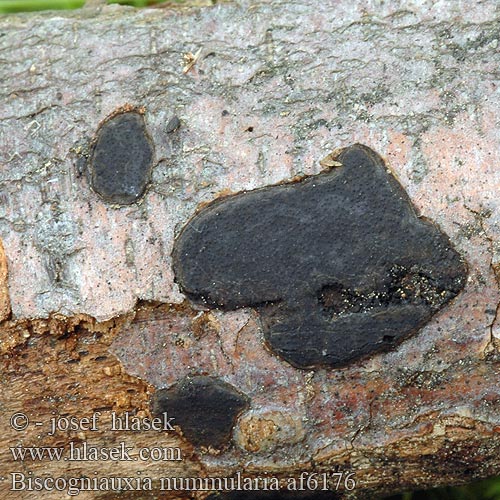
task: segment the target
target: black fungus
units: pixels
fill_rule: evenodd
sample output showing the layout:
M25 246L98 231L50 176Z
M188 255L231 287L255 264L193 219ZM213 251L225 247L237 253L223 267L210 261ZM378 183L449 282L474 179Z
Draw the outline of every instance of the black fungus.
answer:
M172 133L181 127L181 122L178 116L174 115L168 122L166 126L166 133Z
M185 378L168 388L158 390L155 394L152 405L152 413L157 416L167 412L170 417L175 417L175 425L179 425L185 437L194 445L208 448L221 449L227 446L231 439L233 427L239 414L249 406L249 398L229 384L215 378L200 375Z
M271 350L298 368L339 367L378 351L389 349L420 329L440 309L461 291L466 281L467 267L446 236L432 222L417 216L406 193L378 155L368 147L357 144L338 151L333 157L337 166L328 171L296 182L268 187L219 199L206 206L189 221L175 241L173 253L174 272L181 289L192 301L213 308L231 310L243 307L253 307L260 313L266 341Z
M89 174L91 186L105 201L116 204L125 205L136 202L143 194L149 181L153 162L154 148L148 133L143 115L134 111L120 112L107 120L99 127L93 147L89 165Z

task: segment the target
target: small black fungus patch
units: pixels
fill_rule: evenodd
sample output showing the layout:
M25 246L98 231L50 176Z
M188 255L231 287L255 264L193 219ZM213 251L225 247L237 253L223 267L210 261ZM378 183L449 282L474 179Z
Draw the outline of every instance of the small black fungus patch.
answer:
M185 378L169 388L158 390L154 396L152 413L159 416L165 412L170 416L175 418L175 424L180 426L184 435L193 445L217 449L224 448L230 442L233 428L240 413L249 406L249 400L247 396L238 391L232 386L220 380L206 376L194 376Z
M168 122L166 126L166 131L167 133L171 133L175 131L180 128L181 124L180 120L175 114Z
M182 291L192 300L210 307L230 310L243 307L254 307L260 313L266 341L270 349L298 368L339 367L378 351L387 350L418 330L440 309L461 291L465 284L467 267L444 233L429 221L418 217L406 193L375 152L361 144L340 150L333 158L336 168L297 182L268 187L216 200L204 208L190 220L176 240L173 252L174 273Z
M123 205L134 203L142 196L149 181L153 162L154 148L146 129L144 118L140 113L133 111L128 111L117 114L106 120L98 129L89 164L89 174L91 186L105 201Z

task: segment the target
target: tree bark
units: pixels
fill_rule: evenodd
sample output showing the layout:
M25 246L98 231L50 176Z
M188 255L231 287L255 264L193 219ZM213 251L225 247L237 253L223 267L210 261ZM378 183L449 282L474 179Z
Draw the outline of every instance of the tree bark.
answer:
M428 486L466 482L500 473L500 332L497 320L500 297L500 171L499 16L497 2L418 2L402 8L399 2L324 1L233 2L195 10L135 9L113 5L70 12L35 13L0 17L0 235L6 255L0 250L0 345L1 352L0 489L4 498L62 498L47 482L41 491L27 492L28 477L98 478L129 477L141 492L124 486L121 498L205 498L209 492L160 491L160 477L272 476L286 482L303 474L328 474L334 490L340 473L339 497L358 498ZM392 350L339 369L299 370L265 349L259 318L253 309L200 311L185 298L174 281L171 258L174 240L196 209L219 196L262 187L322 171L320 161L335 148L363 142L383 156L422 216L435 221L468 263L469 273L465 290L410 339ZM151 400L158 389L167 388L194 372L219 378L247 395L251 406L238 416L230 446L219 453L193 446L179 428L174 432L111 430L112 416L151 417ZM91 189L88 165L99 126L124 110L142 113L154 151L154 164L146 193L131 205L112 205ZM131 447L132 461L100 456L94 461L65 460L71 443L102 448ZM64 458L32 460L13 457L18 446L64 448ZM182 461L142 459L138 453L154 449L182 450ZM102 491L82 491L78 498L116 498L117 492L103 486ZM59 417L62 429L51 435L51 419ZM346 476L352 472L357 487L348 492ZM154 492L139 484L144 477L152 478ZM72 416L78 428L64 429Z

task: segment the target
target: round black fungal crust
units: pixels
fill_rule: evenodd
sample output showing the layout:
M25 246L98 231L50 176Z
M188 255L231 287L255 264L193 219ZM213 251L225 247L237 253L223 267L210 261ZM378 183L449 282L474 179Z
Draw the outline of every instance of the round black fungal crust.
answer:
M222 449L230 443L233 429L237 418L242 411L249 407L249 398L229 384L212 377L199 375L185 378L168 388L158 390L155 394L152 403L152 413L159 416L166 412L175 419L174 423L181 427L183 434L193 445L207 448Z
M166 133L172 133L179 129L181 125L181 122L178 116L174 115L168 122L165 129Z
M99 128L97 133L89 163L89 176L92 189L100 195L105 201L116 204L127 205L136 202L143 194L149 181L152 168L154 153L154 147L147 131L143 115L135 111L126 111L114 115L106 120Z
M189 221L175 241L173 252L173 263L176 279L181 289L191 300L209 307L229 310L249 306L259 310L266 341L271 350L298 368L339 367L378 351L387 350L422 327L433 315L462 290L466 281L467 267L446 236L431 222L418 217L406 193L378 155L368 147L357 144L337 152L334 159L340 166L297 182L268 187L219 199L205 207Z

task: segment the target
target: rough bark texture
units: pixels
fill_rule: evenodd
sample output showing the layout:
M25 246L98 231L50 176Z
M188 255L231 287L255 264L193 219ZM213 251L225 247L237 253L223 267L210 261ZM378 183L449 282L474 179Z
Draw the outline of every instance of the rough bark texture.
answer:
M8 273L7 260L3 246L0 241L0 321L8 319L11 311L10 308L10 302L8 286Z
M496 318L500 299L500 178L499 9L497 1L469 2L292 1L225 4L197 11L139 10L115 6L64 13L41 13L0 18L0 233L7 259L11 314L1 325L0 465L2 498L61 498L61 492L9 492L11 471L56 477L103 476L227 476L239 471L249 476L269 473L284 478L306 471L353 471L357 485L351 497L423 486L467 481L500 472L500 329ZM367 144L385 158L421 214L436 222L467 261L470 275L464 291L420 332L394 350L342 369L306 371L294 368L265 350L258 316L250 308L229 312L195 310L185 301L173 280L171 253L174 237L199 206L225 193L247 190L322 171L319 161L335 148L357 142ZM108 431L111 412L129 411L147 417L152 393L194 373L218 377L248 396L252 405L236 423L233 446L219 454L194 448L178 433ZM125 207L109 205L89 188L85 163L99 124L122 107L142 109L156 155L150 186L141 202ZM67 446L71 440L101 446L182 447L184 461L112 461L85 462L13 460L9 446ZM59 415L86 417L102 412L100 430L48 433L49 418ZM143 493L124 492L122 498L190 498L189 493ZM3 261L0 254L0 316L9 315ZM18 411L28 415L32 423L25 431L14 431L8 419ZM116 492L82 492L78 498L116 498ZM180 129L168 126L175 114L181 119Z

